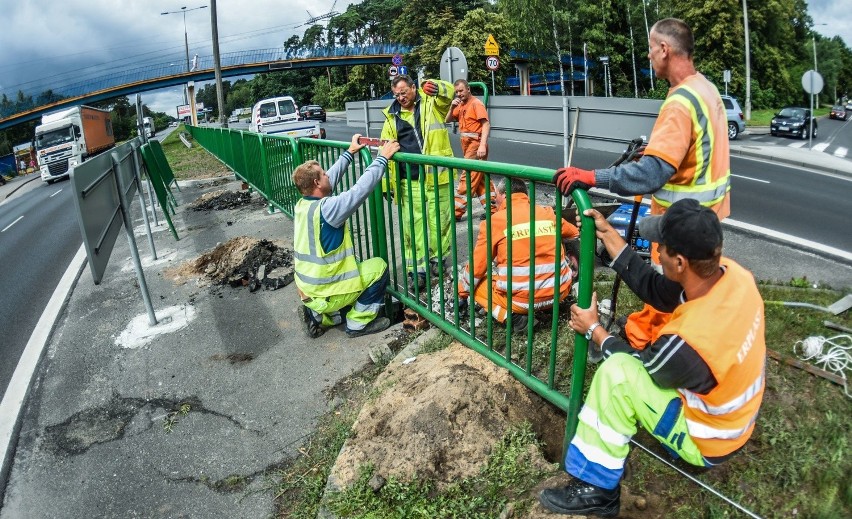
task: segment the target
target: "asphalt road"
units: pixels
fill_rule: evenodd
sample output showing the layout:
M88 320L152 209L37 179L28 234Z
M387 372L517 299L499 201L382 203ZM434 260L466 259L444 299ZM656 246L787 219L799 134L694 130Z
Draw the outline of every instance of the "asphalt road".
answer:
M852 178L736 156L731 158L732 180L732 219L847 251L852 251L852 234L848 229L848 209L852 195ZM493 139L489 160L551 168L561 166L563 159L563 149L558 146L536 144L519 140ZM573 165L584 168L598 168L607 166L617 158L616 154L576 148L574 152ZM852 140L852 128L827 119L820 121L820 141L830 138L834 141ZM324 125L329 139L348 141L359 129L346 126L345 122L330 120ZM779 146L806 142L766 135ZM451 133L451 139L456 156L462 156L458 136Z

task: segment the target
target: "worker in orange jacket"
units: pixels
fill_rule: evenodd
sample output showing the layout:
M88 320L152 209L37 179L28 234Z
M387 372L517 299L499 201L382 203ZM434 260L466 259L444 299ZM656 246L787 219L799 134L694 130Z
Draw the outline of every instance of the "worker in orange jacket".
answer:
M488 242L487 221L481 222L471 262L465 267L458 286L459 296L463 309L467 303L472 287L475 301L483 308L489 308L488 294L491 290L491 313L498 322L505 322L509 312L508 294L510 286L508 275L511 271L511 301L512 323L514 331L523 331L528 323L527 316L530 299L530 277L534 277L533 307L538 310L552 307L558 278L560 302L569 295L574 273L561 240L579 237L578 227L562 219L561 228L561 239L556 234L556 217L552 208L538 205L534 206L534 219L530 220L530 201L525 180L507 178L500 185L496 193L499 209L490 219L490 233L491 243ZM487 283L489 249L494 263L491 288ZM535 256L530 256L530 237L534 236ZM506 183L510 183L511 197L506 199ZM557 277L556 256L558 245L560 262ZM511 235L511 257L508 251Z
M490 124L485 106L477 97L472 96L468 82L462 78L454 82L455 97L451 104L451 108L446 117L445 122L459 122L461 142L464 159L488 160L488 138L490 131ZM470 196L478 199L484 208L486 207L486 185L485 176L482 172L470 171ZM458 221L463 218L467 208L467 172L463 172L460 178L455 198L455 216ZM497 210L495 198L494 184L488 181L488 195L491 201L491 210L492 214Z

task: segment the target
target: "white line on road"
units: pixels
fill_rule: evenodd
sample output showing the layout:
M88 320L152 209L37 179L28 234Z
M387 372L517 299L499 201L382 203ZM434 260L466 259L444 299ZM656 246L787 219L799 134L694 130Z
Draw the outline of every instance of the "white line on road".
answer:
M735 177L754 181L769 184L772 182L764 180L735 174L731 174L731 176Z
M848 152L848 149L844 147L837 147L833 153L833 155L841 158L845 158Z
M20 216L14 221L3 229L0 232L4 232L10 228L23 218L23 214L22 216Z
M788 147L799 148L801 148L807 144L807 142L805 141L798 141L800 142L796 142L789 144L788 143Z
M63 190L61 189L57 191L51 195L49 196L52 197L58 194Z
M508 142L512 142L524 144L528 144L541 146L552 147L557 147L557 145L549 144L524 141L507 139Z
M824 143L815 144L812 149L819 152L823 152L829 145L829 143L822 142Z
M21 410L25 402L34 374L51 334L54 325L65 305L67 298L84 267L86 258L85 247L81 245L56 287L50 300L44 310L19 360L0 404L0 476L8 476L11 466L15 443L13 439L17 432Z

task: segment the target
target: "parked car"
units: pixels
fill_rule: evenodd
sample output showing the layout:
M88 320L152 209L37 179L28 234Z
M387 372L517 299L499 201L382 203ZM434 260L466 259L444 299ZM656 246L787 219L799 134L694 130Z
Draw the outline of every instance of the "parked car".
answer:
M847 111L846 107L839 105L832 107L830 114L830 119L835 119L846 120L848 116L849 112Z
M742 131L744 131L745 127L744 115L736 99L730 96L722 95L722 100L726 110L728 125L728 136L730 140L735 140Z
M810 109L796 107L785 107L772 118L770 126L770 131L771 135L791 135L804 139L808 139L810 132L810 124L813 123L813 138L817 137L818 129L817 119L812 116Z
M305 120L310 119L321 120L322 122L326 122L326 112L320 105L305 105L300 108L300 117Z
M239 117L236 115L232 115L228 120L229 123L235 123L239 122Z
M170 127L177 127L179 123L176 121L174 121L170 123Z

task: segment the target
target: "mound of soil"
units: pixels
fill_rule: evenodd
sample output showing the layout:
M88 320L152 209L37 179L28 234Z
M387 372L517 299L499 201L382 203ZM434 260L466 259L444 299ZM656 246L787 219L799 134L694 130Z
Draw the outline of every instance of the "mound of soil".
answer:
M251 194L247 191L241 191L237 192L226 190L217 190L203 195L190 204L189 208L196 211L233 209L251 203Z
M498 367L482 356L460 344L456 343L441 351L416 357L414 362L403 364L398 360L391 363L375 382L374 387L382 393L364 406L336 463L330 479L337 488L349 487L357 478L360 465L374 464L375 474L386 479L391 476L407 479L415 475L432 480L441 488L456 480L477 474L486 463L492 447L502 438L512 424L528 421L547 446L547 457L553 460L559 459L565 422L564 416L555 408L525 388L504 369Z
M293 281L293 255L290 249L279 247L270 241L241 236L230 240L197 258L186 262L174 269L166 270L165 275L180 284L190 278L200 278L208 283L221 285L228 284L235 287L248 285L253 291L262 286L268 289L278 289ZM272 277L266 274L275 271L284 275L280 277Z

